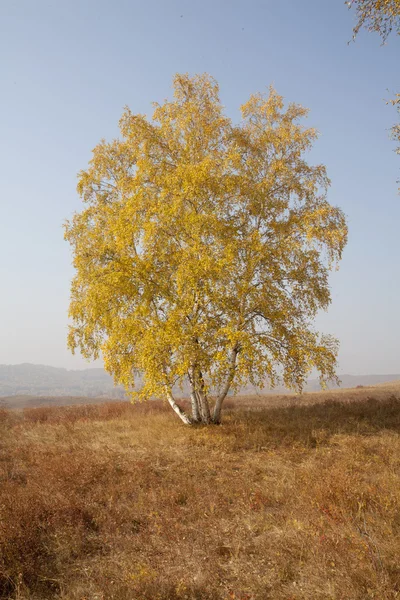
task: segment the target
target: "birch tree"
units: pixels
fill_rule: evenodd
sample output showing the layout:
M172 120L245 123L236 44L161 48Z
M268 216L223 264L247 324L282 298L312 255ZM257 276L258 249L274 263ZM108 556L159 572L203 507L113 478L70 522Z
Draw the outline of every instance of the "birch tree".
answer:
M174 98L156 105L151 119L126 109L120 121L120 138L111 142L101 141L94 151L88 168L79 174L78 190L85 205L65 226L65 237L72 246L75 275L71 286L69 348L93 359L102 356L106 370L136 398L164 397L185 424L220 423L223 402L229 392L250 381L254 386L275 385L280 376L288 387L301 390L311 370L317 368L322 382L334 378L338 343L333 337L319 334L312 325L318 310L327 308L330 302L328 272L340 260L348 232L342 210L329 204L326 196L329 182L324 165L311 166L305 158L317 137L315 129L301 125L308 111L297 104L286 104L272 87L267 94L255 94L241 107L242 121L235 125L224 113L216 81L207 75L174 77ZM186 412L173 396L173 387L189 381L191 410ZM138 372L142 382L141 391L134 391Z

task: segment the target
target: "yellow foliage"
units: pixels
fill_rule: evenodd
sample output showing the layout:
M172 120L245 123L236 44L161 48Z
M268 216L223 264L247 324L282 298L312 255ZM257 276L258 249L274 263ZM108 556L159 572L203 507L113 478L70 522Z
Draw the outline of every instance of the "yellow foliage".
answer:
M287 385L300 390L309 372L316 366L323 380L334 376L337 341L313 331L312 322L318 310L329 305L328 271L340 259L347 235L346 221L340 209L330 205L325 197L329 184L324 165L310 166L303 157L317 137L315 129L302 127L300 121L308 111L295 103L285 109L283 99L271 88L268 95L255 94L241 108L243 121L236 126L224 115L217 83L209 76L177 75L174 80L174 99L156 107L151 121L126 109L120 122L121 138L110 143L103 141L94 149L88 170L80 172L78 188L86 207L66 223L65 236L73 248L75 275L71 290L69 347L92 359L103 355L106 369L131 392L137 371L145 375L141 398L170 393L172 386L190 374L193 392L201 408L211 387L220 389L220 405L230 387L249 381L261 386L267 378L273 384L281 372Z
M393 29L400 35L400 0L349 0L345 3L356 11L357 23L353 30L354 38L358 34L361 28L363 27L372 32L377 32L382 38L384 42Z

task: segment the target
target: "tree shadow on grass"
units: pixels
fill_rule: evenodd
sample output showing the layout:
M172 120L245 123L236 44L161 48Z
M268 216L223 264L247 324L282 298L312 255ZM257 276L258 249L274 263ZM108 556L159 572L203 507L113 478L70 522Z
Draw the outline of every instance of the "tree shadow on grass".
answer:
M232 411L226 433L234 433L240 448L296 446L314 447L327 444L332 436L338 434L367 436L374 435L384 430L400 433L400 398L393 396L385 399L368 398L347 402L330 400L326 402L309 405L294 405L282 407L262 408L258 410ZM243 437L243 427L247 429L248 435Z

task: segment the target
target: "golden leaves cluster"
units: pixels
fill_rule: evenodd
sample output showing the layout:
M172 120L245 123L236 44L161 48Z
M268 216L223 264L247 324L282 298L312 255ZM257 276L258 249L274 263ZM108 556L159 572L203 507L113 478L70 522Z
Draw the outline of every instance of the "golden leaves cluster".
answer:
M110 143L103 141L95 148L88 169L80 173L78 188L86 206L66 224L65 236L72 246L76 273L71 289L69 346L89 357L103 356L106 368L131 391L134 387L136 372L144 374L142 396L157 394L181 381L192 367L200 370L208 387L221 387L231 375L233 349L238 351L233 384L274 382L281 373L287 385L300 389L312 367L319 370L323 379L333 377L338 343L315 332L312 325L316 312L329 304L328 270L340 259L348 232L342 210L330 205L325 197L329 184L324 165L310 166L304 157L317 137L316 131L301 124L308 111L295 103L285 107L283 100L271 87L267 95L257 94L241 107L243 121L236 126L224 114L216 81L207 75L177 75L174 80L174 99L155 106L152 120L126 109L120 122L121 138Z

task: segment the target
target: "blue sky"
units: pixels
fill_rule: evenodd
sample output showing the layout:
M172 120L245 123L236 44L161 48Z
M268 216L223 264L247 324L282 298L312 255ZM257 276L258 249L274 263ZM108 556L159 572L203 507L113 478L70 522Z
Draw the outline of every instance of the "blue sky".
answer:
M62 222L82 206L76 191L76 173L87 165L92 148L102 139L118 136L118 120L126 104L135 112L151 113L151 101L161 101L171 94L171 79L176 72L209 73L218 80L226 112L236 121L239 117L239 106L252 94L272 84L289 101L295 101L311 109L308 122L322 133L309 159L326 164L332 184L328 199L342 207L349 218L350 236L340 270L331 277L333 304L318 320L319 327L341 339L340 373L400 373L399 266L400 198L397 193L400 163L387 132L396 119L396 111L384 103L400 86L400 37L392 36L384 47L377 35L362 32L355 43L349 44L355 17L340 0L246 0L128 0L2 0L0 7L0 73L1 77L0 146L0 279L0 363L33 362L78 369L88 365L79 357L72 357L66 347L67 316L70 280L73 274L69 246L63 241Z

